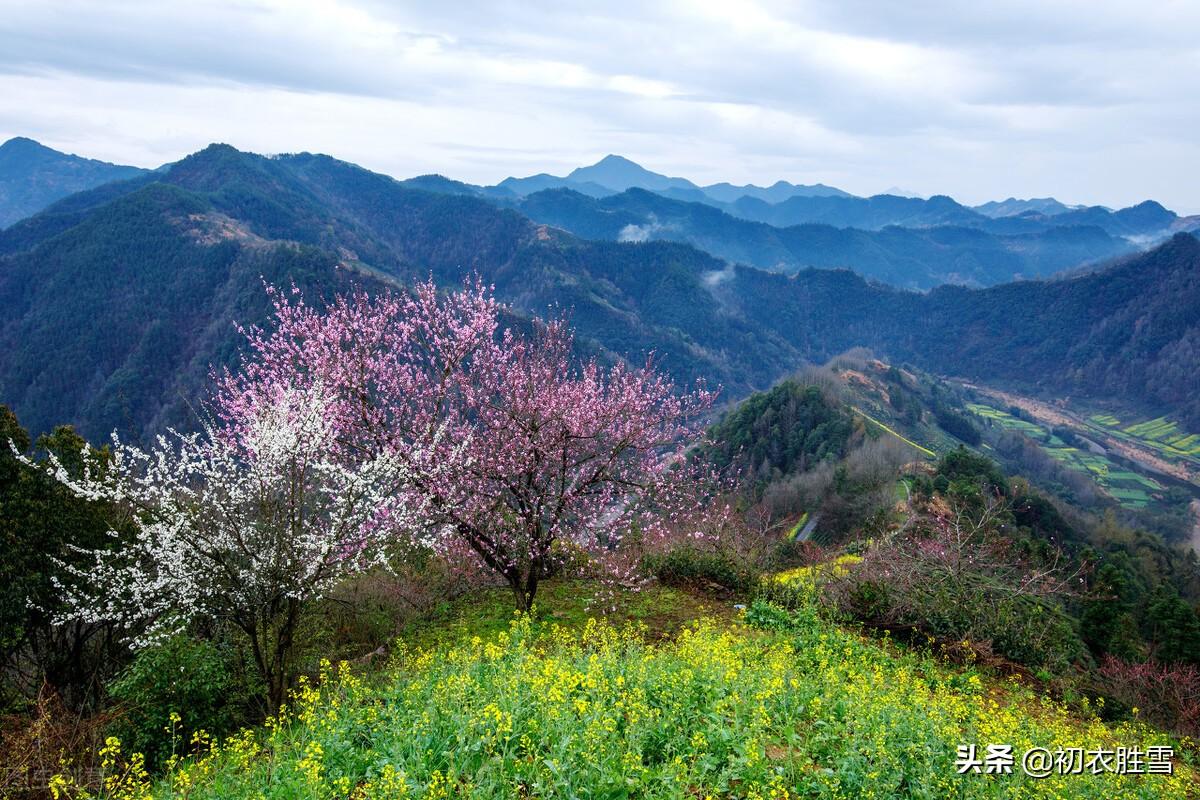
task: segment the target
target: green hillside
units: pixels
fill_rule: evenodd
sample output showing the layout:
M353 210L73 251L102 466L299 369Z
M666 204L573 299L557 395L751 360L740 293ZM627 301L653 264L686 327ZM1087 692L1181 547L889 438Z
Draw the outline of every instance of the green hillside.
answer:
M17 137L0 144L0 230L40 211L61 198L110 182L131 179L146 171L135 167L118 165L59 152L27 138Z
M225 310L233 302L243 323L261 322L266 305L262 281L310 289L316 301L348 283L405 283L430 276L450 288L476 273L521 315L567 314L587 348L640 362L649 351L678 382L705 379L732 400L766 387L808 362L820 363L860 345L895 363L909 362L932 373L985 380L1042 394L1066 393L1099 399L1117 397L1149 410L1172 407L1184 425L1195 427L1200 411L1194 390L1200 244L1187 234L1105 271L1068 280L1018 282L979 291L945 286L922 295L873 284L846 270L803 269L790 276L726 263L683 243L624 243L581 239L474 196L425 192L333 158L306 154L265 158L215 144L161 172L67 197L42 213L0 232L0 395L37 431L67 420L95 439L117 426L136 436L195 418L186 403L194 402L211 366L227 363L239 341Z
M427 648L416 642L398 641L388 669L360 677L347 665L323 665L320 676L300 688L290 708L259 730L248 730L220 740L198 735L200 755L174 760L163 777L149 780L111 739L107 748L111 786L98 797L279 798L742 797L746 798L871 797L1189 798L1196 774L1180 761L1173 776L1098 774L1027 777L1018 766L1008 775L957 774L956 749L963 744L1007 743L1019 754L1035 747L1094 750L1179 745L1138 723L1104 724L1088 710L1066 708L1022 684L978 668L950 666L930 655L905 652L830 624L806 609L790 612L761 602L741 617L725 621L705 616L655 637L635 618L620 628L598 621L557 623L555 617L580 617L578 599L535 619L516 618L504 630ZM488 606L466 608L484 629L505 626ZM58 790L71 797L68 782Z

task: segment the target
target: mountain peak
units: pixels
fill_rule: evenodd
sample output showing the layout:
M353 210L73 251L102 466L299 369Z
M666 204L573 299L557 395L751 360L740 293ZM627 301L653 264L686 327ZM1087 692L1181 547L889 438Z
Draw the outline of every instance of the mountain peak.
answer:
M222 143L213 143L171 165L167 173L167 181L193 191L211 192L231 183L240 183L262 187L270 186L273 182L266 174L267 159L252 153L243 152L228 144Z
M638 170L643 169L639 164L623 156L616 154L607 154L592 166L614 166L616 165L636 167Z
M648 170L628 158L610 153L591 166L577 168L567 175L566 181L578 183L593 183L617 192L636 187L657 191L669 189L696 189L696 185L686 179L670 177Z
M22 136L17 136L8 140L0 145L0 152L30 152L49 151L56 152L33 139Z
M202 149L186 156L171 166L173 170L192 170L217 166L228 166L240 163L255 157L250 154L245 153L228 144L222 143L211 143Z
M27 166L32 163L41 163L56 159L69 159L74 157L48 147L30 138L17 136L0 145L0 167L10 167Z
M121 166L61 152L27 137L19 136L0 144L0 228L4 228L21 219L35 214L61 198L112 181L131 178L143 171L135 167Z

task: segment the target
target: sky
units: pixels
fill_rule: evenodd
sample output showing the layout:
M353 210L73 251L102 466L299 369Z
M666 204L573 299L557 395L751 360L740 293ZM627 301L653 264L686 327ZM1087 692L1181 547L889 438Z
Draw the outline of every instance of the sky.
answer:
M0 0L0 140L22 134L64 151L140 166L158 166L218 140L255 153L324 152L400 178L435 172L482 185L537 172L560 174L616 152L653 170L697 181L827 183L864 196L894 187L924 195L946 193L967 204L1002 198L1055 196L1066 202L1125 206L1151 197L1182 213L1200 213L1200 3L1049 0L867 2L863 0L667 2L424 2L233 0L63 2Z

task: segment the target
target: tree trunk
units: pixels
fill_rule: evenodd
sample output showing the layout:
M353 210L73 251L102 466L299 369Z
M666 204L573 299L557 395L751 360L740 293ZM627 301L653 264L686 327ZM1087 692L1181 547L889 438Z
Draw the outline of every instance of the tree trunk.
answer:
M294 635L300 612L300 604L289 599L286 611L278 625L274 625L270 613L240 626L250 639L254 660L265 688L266 713L269 717L277 714L287 698L287 691L290 685L291 657L294 641Z
M532 608L539 581L538 575L539 567L535 564L530 566L529 571L523 575L519 570L512 571L507 577L515 598L517 610L527 614Z

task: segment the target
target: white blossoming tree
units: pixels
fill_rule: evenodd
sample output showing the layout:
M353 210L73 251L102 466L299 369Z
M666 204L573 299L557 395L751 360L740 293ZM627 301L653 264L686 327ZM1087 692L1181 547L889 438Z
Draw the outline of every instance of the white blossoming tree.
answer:
M113 547L85 554L85 568L67 568L72 579L62 585L71 619L116 620L134 632L134 644L144 645L201 617L226 621L246 635L265 686L268 712L280 708L294 673L294 639L300 620L313 603L349 574L384 562L388 545L401 532L415 528L423 512L404 488L413 454L381 453L356 461L346 459L330 423L329 396L319 384L306 387L280 386L260 395L260 402L239 407L236 425L209 426L200 434L161 436L149 453L120 441L114 433L109 463L88 460L83 479L75 480L55 462L51 466L57 479L81 497L107 501L132 523L132 539L113 534Z

